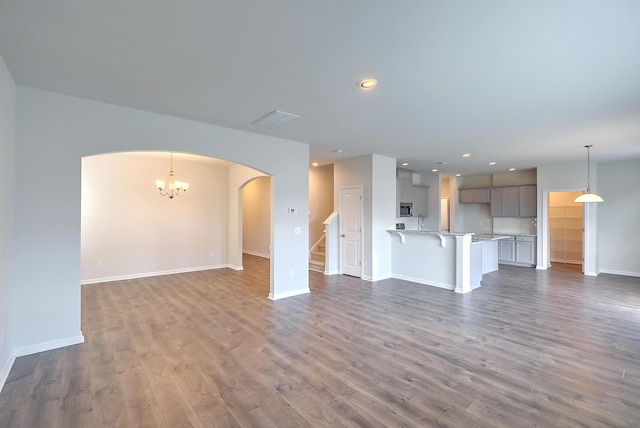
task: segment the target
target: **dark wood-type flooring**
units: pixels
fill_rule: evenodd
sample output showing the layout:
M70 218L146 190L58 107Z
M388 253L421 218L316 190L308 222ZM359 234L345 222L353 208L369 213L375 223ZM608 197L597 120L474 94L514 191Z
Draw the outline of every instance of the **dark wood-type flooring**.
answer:
M506 266L484 278L482 287L466 295L399 280L387 280L371 283L348 277L309 273L312 293L275 302L268 300L268 260L248 256L243 273L225 269L82 286L82 324L84 344L17 358L0 397L0 427L135 427L230 426L255 427L398 427L402 426L495 427L564 427L640 426L640 278L607 275L586 277L572 269L554 268L546 271Z

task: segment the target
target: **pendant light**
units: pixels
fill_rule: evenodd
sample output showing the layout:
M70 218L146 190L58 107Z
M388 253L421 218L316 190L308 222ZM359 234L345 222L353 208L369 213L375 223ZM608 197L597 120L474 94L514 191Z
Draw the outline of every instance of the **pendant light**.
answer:
M576 198L574 202L584 202L582 203L591 202L603 202L602 198L596 194L592 193L590 187L590 149L593 145L585 145L584 147L588 150L587 173L588 180L586 189L583 194Z

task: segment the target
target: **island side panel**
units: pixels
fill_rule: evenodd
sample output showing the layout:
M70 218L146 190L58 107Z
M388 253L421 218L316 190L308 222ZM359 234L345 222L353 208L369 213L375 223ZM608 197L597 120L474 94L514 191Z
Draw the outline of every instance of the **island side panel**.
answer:
M392 237L392 277L451 290L456 288L456 246L455 237L430 234L414 233L406 233L404 245L400 237L394 233Z

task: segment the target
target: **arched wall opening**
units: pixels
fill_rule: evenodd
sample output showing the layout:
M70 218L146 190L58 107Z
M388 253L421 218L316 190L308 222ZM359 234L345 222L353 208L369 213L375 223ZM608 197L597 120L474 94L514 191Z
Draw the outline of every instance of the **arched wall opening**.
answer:
M218 159L179 153L173 153L173 168L176 179L190 183L189 191L171 199L161 195L154 185L156 179L168 180L170 152L126 152L83 157L82 162L81 234L81 280L83 284L201 270L236 267L229 263L229 236L235 236L229 229L229 192L236 191L229 184L229 167L244 169L248 175L263 176L261 172ZM267 206L272 196L267 192ZM267 235L271 226L267 223Z
M69 96L18 86L15 165L16 172L15 239L14 265L16 289L12 296L15 355L24 355L84 341L80 323L81 246L81 158L102 154L136 151L174 151L224 159L237 164L228 168L229 187L237 189L247 180L244 164L272 177L271 257L270 298L275 300L309 292L308 281L308 170L309 148L306 144ZM228 261L230 265L240 265L232 242L237 242L238 228L230 219ZM229 192L228 218L237 218L238 202L237 192ZM303 231L298 236L293 232L299 227Z
M263 176L254 178L245 183L241 188L242 207L241 212L242 219L241 224L241 231L242 253L270 259L271 236L270 235L271 211L271 177Z

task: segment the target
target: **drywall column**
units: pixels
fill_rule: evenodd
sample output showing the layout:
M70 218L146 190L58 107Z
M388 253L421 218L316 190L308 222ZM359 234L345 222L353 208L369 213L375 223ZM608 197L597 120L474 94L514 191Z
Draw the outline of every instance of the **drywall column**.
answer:
M471 284L471 249L472 235L464 234L466 235L456 235L456 284L455 293L466 293L472 291Z

